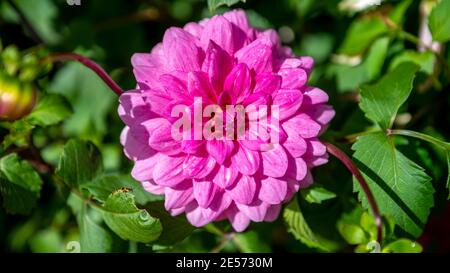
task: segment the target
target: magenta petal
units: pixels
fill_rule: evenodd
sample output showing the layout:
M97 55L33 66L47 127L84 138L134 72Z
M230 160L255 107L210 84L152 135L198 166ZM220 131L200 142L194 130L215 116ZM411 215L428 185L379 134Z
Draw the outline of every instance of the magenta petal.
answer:
M278 144L275 144L272 149L261 153L262 157L263 169L263 174L272 177L280 177L284 176L287 170L288 166L288 161L287 156L282 146Z
M203 210L203 213L206 218L211 221L216 220L222 215L224 214L233 201L230 196L226 193L222 191L216 193L215 197L209 206Z
M327 93L320 89L315 87L307 87L304 92L304 99L303 104L306 105L312 105L325 103L327 102L329 98L327 94Z
M307 150L307 145L305 140L300 136L298 132L294 130L290 127L284 127L283 125L283 128L288 135L287 140L283 143L283 147L289 152L291 156L295 157L299 157L305 154Z
M183 165L184 157L174 157L168 156L161 154L160 158L153 171L153 178L156 183L160 185L165 186L174 187L185 179L182 166Z
M181 140L174 139L172 135L172 125L167 121L163 123L153 131L149 139L148 145L154 149L165 154L169 155L173 155L177 154L181 152ZM179 137L181 139L181 134Z
M172 101L172 98L171 98L167 95L161 92L151 90L151 91L145 93L145 100L150 106L150 110L155 113L161 116L168 117L168 113L170 117L170 113L171 112L167 113L167 107Z
M225 164L221 165L217 173L213 179L213 182L223 189L227 188L233 185L237 178L239 174L239 172L234 168L229 166L229 164Z
M249 226L250 222L250 218L246 216L247 215L237 209L232 209L234 210L230 210L227 214L227 216L235 231L237 232L241 232L243 231Z
M195 98L196 97L200 97L202 98L204 103L208 102L209 101L216 101L216 95L212 88L212 87L209 82L208 75L203 72L198 71L196 72L189 72L188 75L188 89L191 96Z
M269 204L278 204L282 203L285 197L286 197L288 186L286 181L281 180L270 177L268 177L262 180L261 181L261 187L258 198L266 202Z
M196 180L193 182L194 196L198 203L200 207L205 208L209 206L210 205L219 189L212 181L206 180L202 181Z
M206 146L207 150L212 157L216 160L218 164L223 164L224 162L229 156L233 150L234 149L234 145L233 141L229 140L220 140L212 139L214 140L207 141Z
M252 151L246 148L245 148L241 145L237 151L231 158L232 163L234 168L236 168L241 173L245 175L253 175L258 169L260 165L260 155L258 152Z
M168 94L174 99L181 101L192 101L192 98L189 96L186 83L174 76L169 74L163 74L165 75L161 75L160 79L159 79L161 83L167 94Z
M142 120L146 120L154 117L150 111L150 107L144 100L140 91L135 90L133 91L128 91L122 94L119 99L120 104L119 105L118 112L120 117L124 122L126 124L131 126L135 122L141 121Z
M239 63L243 63L247 64L248 68L255 71L257 74L267 72L271 72L273 63L272 52L273 45L271 41L264 37L258 39L254 41L250 44L242 48L237 52L235 54L236 59L237 57Z
M278 75L271 73L265 73L257 75L256 80L256 84L253 93L263 92L271 95L276 93L281 86L281 77Z
M203 48L207 48L211 40L230 54L234 54L236 48L240 47L240 45L235 43L240 41L235 39L234 35L239 35L239 33L234 33L235 28L233 26L225 17L216 15L210 19L203 30L202 35L200 42Z
M281 88L288 89L298 89L302 87L306 84L307 80L307 76L306 72L302 69L298 68L293 68L291 69L282 69L277 73L282 77L282 81Z
M203 213L203 209L193 202L191 202L186 208L186 216L188 220L193 226L197 227L201 227L209 223L210 221L205 217Z
M184 182L178 185L174 188L166 187L165 190L165 206L166 210L177 209L185 206L189 204L194 198L193 192L192 181L188 180L185 180Z
M203 145L206 142L203 140L183 140L181 146L182 151L188 154L194 154L198 152L198 151L202 149Z
M319 133L321 129L321 126L308 115L303 113L296 115L290 119L283 123L283 128L285 128L285 130L289 130L289 128L297 131L301 137L305 138L309 138L316 137Z
M181 28L171 27L165 33L163 39L163 48L168 64L173 70L190 71L199 71L202 60L203 62L202 54L201 50L197 46L195 37L190 34L182 29Z
M206 51L206 56L202 66L202 70L208 74L209 80L212 86L215 90L216 94L219 94L222 90L226 75L231 71L232 67L231 59L229 55L225 51L212 41L211 40Z
M245 11L239 9L235 9L225 13L223 15L227 20L236 26L242 29L243 32L247 33L249 29L249 25L247 16L245 13Z
M153 179L153 172L155 167L158 162L160 155L156 154L148 158L140 160L136 160L133 168L131 172L132 177L137 180L140 181L144 181Z
M321 156L325 154L326 154L326 146L322 143L316 138L314 139L309 139L307 142L307 149L308 149L307 153L312 155L315 156Z
M277 219L282 207L281 205L272 205L268 208L264 221L271 222L275 221Z
M294 179L298 181L303 180L307 174L308 170L308 166L303 158L290 158L289 161L288 169L286 175L289 178Z
M257 187L256 183L253 177L245 175L242 175L235 184L233 188L227 189L227 192L235 202L243 204L248 204L252 203L255 198Z
M270 205L260 200L258 200L256 201L250 205L240 204L241 203L236 203L236 205L240 211L241 211L248 217L253 221L258 222L263 222L267 212L269 206Z
M157 195L161 195L165 193L165 187L160 186L155 183L151 180L142 182L143 189L153 194Z
M250 91L251 83L251 77L250 72L246 64L240 63L234 67L234 68L226 78L224 85L224 90L228 92L234 100L233 102L238 103L242 101L246 97L250 94L251 90Z
M308 115L319 123L323 125L327 125L335 115L335 112L331 106L327 105L318 105L314 107L309 107L305 108L305 111Z
M191 155L187 155L183 163L183 173L186 177L197 178L203 178L207 176L214 168L216 164L215 160L209 156L207 155L203 156Z
M310 171L308 171L306 175L299 183L300 188L306 188L313 184L313 179L312 175Z
M295 89L290 90L284 89L280 89L273 100L273 104L279 106L279 119L284 120L295 114L300 107L302 103L303 98L303 94L299 90Z

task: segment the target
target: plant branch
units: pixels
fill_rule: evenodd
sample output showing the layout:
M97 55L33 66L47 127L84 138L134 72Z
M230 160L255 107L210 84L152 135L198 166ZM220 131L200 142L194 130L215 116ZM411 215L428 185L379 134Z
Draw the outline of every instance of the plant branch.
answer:
M44 42L43 40L35 29L31 23L20 9L12 0L6 0L6 1L17 14L19 17L23 25L29 32L32 38L35 42L39 44L43 44Z
M377 228L377 241L381 244L382 238L382 220L377 204L373 195L367 183L359 170L353 161L342 151L331 143L325 143L327 150L330 154L334 156L342 162L357 180L363 190L366 197L374 215Z
M76 61L82 64L90 69L98 75L116 94L120 96L124 92L122 88L114 81L102 67L90 59L81 55L74 53L69 52L67 53L58 53L52 54L44 58L41 62L48 62L65 61L69 60Z
M425 134L409 130L396 129L396 130L389 129L388 128L387 133L388 136L393 135L401 135L405 136L412 137L426 141L438 146L446 150L450 150L450 144L449 142L445 142L438 139Z

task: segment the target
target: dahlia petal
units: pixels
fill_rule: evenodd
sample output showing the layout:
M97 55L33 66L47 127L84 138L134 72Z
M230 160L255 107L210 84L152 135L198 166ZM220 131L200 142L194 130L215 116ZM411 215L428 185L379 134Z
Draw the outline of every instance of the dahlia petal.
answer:
M177 154L181 152L181 141L173 138L172 131L172 125L165 119L165 123L161 124L161 126L154 129L149 139L148 144L154 149L165 154L169 155L173 155ZM181 136L180 137L181 140Z
M199 206L203 208L207 208L210 205L214 198L217 193L218 193L219 189L214 183L208 180L195 180L193 183L193 190L194 196Z
M243 231L249 226L250 222L250 218L246 216L247 215L237 209L232 209L234 210L230 210L227 214L227 216L231 224L236 232L241 232Z
M230 196L226 193L222 191L216 193L215 197L209 206L203 210L203 215L210 221L218 220L219 217L224 214L233 201Z
M260 222L264 221L267 211L270 205L260 200L256 200L255 202L250 205L240 204L241 203L236 203L236 205L241 212L242 212L253 221L256 222Z
M198 151L202 149L203 145L206 142L203 140L183 140L181 146L182 151L188 154L194 154L198 152Z
M283 144L283 147L288 151L291 156L295 157L299 157L305 154L307 150L307 144L305 140L300 136L298 132L294 130L290 127L283 127L288 136L286 140Z
M228 165L231 165L229 164L224 164L222 165L221 165L217 173L213 179L213 182L223 189L227 188L233 185L237 178L239 174L239 172L234 168Z
M261 186L259 194L259 199L270 204L278 204L282 203L286 196L288 187L287 182L282 180L270 177L261 180Z
M188 75L188 88L189 92L192 97L201 97L204 101L205 103L211 101L216 101L216 95L211 86L208 77L205 72L195 71L193 72L189 72Z
M289 161L288 169L285 175L289 178L294 179L298 181L303 180L307 174L308 170L308 166L303 158L290 158Z
M153 172L155 167L159 160L160 156L158 153L148 158L140 160L136 160L132 170L131 173L132 177L136 180L141 181L145 181L153 179Z
M185 180L185 181L176 186L175 188L165 187L165 206L166 210L177 209L183 207L184 207L190 203L194 199L192 181L188 180Z
M200 156L194 155L187 155L183 163L183 173L186 177L199 178L203 178L210 174L216 164L215 160L209 156L207 155Z
M170 118L170 111L167 110L167 106L172 102L172 98L171 98L167 95L161 92L155 91L151 92L146 92L145 95L145 100L150 106L150 110L155 113L161 116L167 117L168 115Z
M224 16L214 16L205 24L200 41L203 48L207 48L209 43L212 41L229 53L232 56L238 49L242 47L246 39L245 33L240 29L228 21Z
M300 107L302 103L303 98L303 94L298 90L294 89L290 90L286 89L280 89L274 98L273 104L279 106L279 119L284 120L295 114Z
M315 87L307 87L304 92L304 99L303 104L306 105L313 105L325 103L327 102L329 98L327 94L327 93L320 89Z
M123 146L124 148L124 152L127 157L133 160L138 160L147 158L153 155L156 152L147 146L142 146L141 142L135 139L135 138L130 132L130 127L126 126L122 131L120 137L120 142Z
M256 80L255 78L256 84L253 93L263 92L270 95L275 94L278 89L280 89L281 85L282 78L278 75L271 73L264 73L256 76Z
M254 41L248 45L242 48L234 54L237 59L239 63L243 63L247 64L248 68L255 71L257 74L272 71L272 65L273 61L272 54L272 47L274 46L270 40L265 37L263 37Z
M198 38L200 38L204 27L199 24L192 22L189 23L187 23L183 28L185 31Z
M196 42L196 38L192 35L181 28L171 27L165 33L163 39L163 48L168 64L173 70L190 71L199 71L203 60L201 50L197 47Z
M310 171L309 170L306 174L306 175L299 183L299 187L302 188L306 188L313 184L313 177Z
M251 91L250 86L251 88L251 77L250 72L246 64L242 63L236 65L230 73L226 78L224 84L224 90L228 92L234 100L233 103L240 103L243 99L249 95Z
M307 149L308 149L307 153L314 156L321 156L325 154L326 154L326 146L316 138L312 139L309 139L307 142Z
M243 10L239 9L235 9L225 13L223 15L229 22L242 29L243 32L248 32L249 28L249 25L247 16Z
M182 182L186 178L183 174L183 170L182 166L184 161L184 157L180 156L176 157L173 157L161 154L161 155L153 171L153 180L159 185L173 187Z
M288 89L297 89L302 87L306 84L307 80L307 75L305 71L303 69L299 68L293 68L289 69L281 69L278 73L282 78L281 88Z
M282 146L278 144L274 144L272 149L261 153L263 166L263 174L272 177L280 177L284 176L287 170L288 166L288 159L286 154Z
M266 215L264 219L264 221L271 222L275 221L278 217L279 214L281 210L281 205L271 205L268 209Z
M156 184L151 180L142 182L143 187L145 191L146 189L146 191L156 195L161 195L165 193L165 187L160 186Z
M314 107L305 107L304 111L312 118L322 125L324 126L328 124L335 115L335 111L333 109L330 105L318 105Z
M203 209L194 202L191 202L186 208L186 216L188 220L193 226L197 227L201 227L209 223L210 221L205 217L203 213Z
M244 204L249 204L253 202L254 201L257 189L257 185L253 177L252 176L242 175L236 183L233 188L226 189L231 198L237 203Z
M282 125L285 130L289 130L289 128L298 132L301 137L305 138L309 138L316 137L319 133L321 129L321 126L308 115L303 113L301 113L292 117L288 120L282 124Z
M131 126L135 122L152 118L154 117L150 111L150 106L145 102L141 92L137 90L131 90L133 91L128 91L122 94L119 99L119 108L118 112L120 117L124 123Z
M181 80L178 78L170 74L163 74L159 79L161 83L167 94L169 94L173 99L181 101L192 101L188 93L186 83Z
M258 152L252 151L239 145L239 149L237 151L231 158L232 163L234 168L235 168L241 173L245 175L253 175L259 169L260 163L260 155Z
M225 160L229 157L234 148L234 142L230 140L218 140L214 139L206 142L206 148L210 155L216 160L218 164L223 164Z
M211 40L206 51L206 56L202 66L202 70L208 74L209 80L212 86L215 90L216 94L219 94L222 90L226 75L231 71L232 67L231 61L231 57L222 49L218 45Z

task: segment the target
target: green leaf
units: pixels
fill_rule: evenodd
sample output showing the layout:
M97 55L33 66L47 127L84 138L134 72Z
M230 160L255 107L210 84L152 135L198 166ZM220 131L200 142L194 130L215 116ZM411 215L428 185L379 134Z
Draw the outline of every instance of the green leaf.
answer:
M368 118L379 125L384 130L391 127L398 110L408 97L412 89L414 77L419 68L418 66L412 63L403 63L388 74L375 84L363 86L361 89L361 98L360 107Z
M362 63L356 66L352 66L341 64L335 65L334 69L338 86L338 90L342 92L345 91L351 91L357 89L360 85L371 81L379 77L384 62L386 57L389 43L389 37L381 37L374 42L370 48L365 58Z
M319 204L323 202L324 201L335 198L336 194L320 186L314 185L310 187L301 190L301 194L304 199L310 203L315 203Z
M81 185L91 181L97 177L98 177L102 170L102 163L99 151L92 143L74 139L68 141L64 147L56 172L57 175L61 177L66 184L73 188L78 189Z
M268 244L267 239L268 238L261 238L260 234L259 234L255 231L248 231L248 232L236 234L235 239L235 240L239 246L240 250L244 253L270 253L271 251L270 245Z
M359 137L357 141L351 148L355 151L354 159L365 178L377 203L382 214L390 215L402 229L414 236L418 236L421 232L429 214L429 210L434 205L433 196L434 190L430 182L430 178L421 167L407 158L395 148L392 137L388 137L381 132ZM362 202L364 208L370 209L366 196L363 192L358 183L354 182L354 188L358 193L359 198Z
M349 244L354 245L363 243L367 243L369 240L369 234L368 234L360 227L356 225L351 224L347 224L339 222L337 226L339 231L342 236Z
M13 144L19 147L23 147L27 145L32 131L34 126L28 123L23 120L17 120L11 124L8 135L6 135L1 145L4 150L5 150Z
M286 206L284 210L283 216L289 232L298 240L299 240L303 243L309 247L316 248L323 250L327 250L327 248L321 243L320 238L316 236L310 228L303 215L296 197Z
M125 240L135 241L136 242L149 243L156 240L161 234L162 230L162 226L159 220L152 217L145 209L139 209L136 207L133 194L130 193L123 190L119 190L111 194L106 201L103 207L104 211L102 212L105 223L120 237Z
M219 7L225 5L229 7L239 2L241 2L245 3L247 1L245 0L207 0L208 5L209 9L211 12L218 8Z
M408 239L399 239L389 244L385 247L383 248L382 252L385 253L421 253L423 249L421 245L417 242L412 241Z
M106 175L108 176L103 176L96 179L91 182L84 184L82 187L86 189L98 200L104 202L106 201L110 194L122 188L126 188L131 190L135 198L136 203L140 205L144 205L149 202L151 202L163 200L163 196L154 195L144 190L144 189L140 182L136 181L129 175Z
M388 33L388 28L381 18L372 14L373 15L363 16L353 21L348 30L343 42L338 51L340 54L351 55L361 55L373 42L373 41L384 34ZM398 25L401 25L405 13L411 2L410 0L399 3L390 13L389 18Z
M430 75L433 73L435 60L436 59L435 55L431 52L427 51L428 52L419 52L412 50L405 50L398 55L394 57L390 64L389 69L390 71L394 69L399 65L405 62L412 62L420 66L420 71Z
M3 204L7 212L15 214L17 213L22 214L29 214L36 204L37 200L40 196L42 181L39 175L26 160L20 160L17 154L10 154L0 159L0 189L3 199Z
M433 39L440 42L446 42L450 40L450 1L446 0L441 0L433 9L430 14L429 19L429 26L432 33Z
M62 96L53 94L47 94L39 99L38 103L34 109L25 119L28 122L33 125L43 126L42 127L56 124L68 118L72 113L69 105L66 100Z
M161 235L158 240L153 243L162 246L169 246L174 244L183 240L193 232L196 228L191 225L186 219L185 215L180 215L175 217L170 215L165 209L163 201L157 201L146 204L145 208L153 217L158 218L161 222L163 230Z
M111 234L101 226L92 219L88 212L88 207L84 200L72 193L69 197L67 202L76 216L79 228L80 236L80 242L81 252L86 253L100 253L111 252L113 245L113 240Z

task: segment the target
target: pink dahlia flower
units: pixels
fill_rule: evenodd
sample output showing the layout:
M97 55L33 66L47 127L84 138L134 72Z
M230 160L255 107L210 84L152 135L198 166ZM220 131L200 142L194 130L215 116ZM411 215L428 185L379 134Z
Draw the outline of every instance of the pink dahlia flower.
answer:
M282 46L275 30L261 30L250 27L244 10L235 10L197 23L189 23L182 28L172 27L165 32L162 43L157 44L150 53L138 53L131 58L138 87L125 93L120 97L119 113L126 126L122 133L121 138L125 153L135 163L131 175L143 184L144 188L151 193L165 195L165 207L173 216L184 213L192 225L199 227L213 221L228 219L236 231L243 231L251 222L272 221L276 219L283 203L288 201L301 188L309 186L313 182L311 169L328 161L325 147L318 138L334 115L332 107L327 105L328 97L324 91L306 85L313 63L312 57L295 57L290 48ZM267 120L278 120L278 126L263 124L266 133L276 133L276 143L261 136L261 131L255 131L244 125L244 138L215 137L210 139L175 138L172 129L176 119L173 115L173 108L178 105L185 105L188 112L195 104L196 98L201 98L202 106L215 105L224 111L225 105L254 105L280 109L276 115L269 111ZM214 115L209 118L203 116L199 122L205 126ZM227 112L225 120L231 119ZM246 125L250 118L245 117Z

